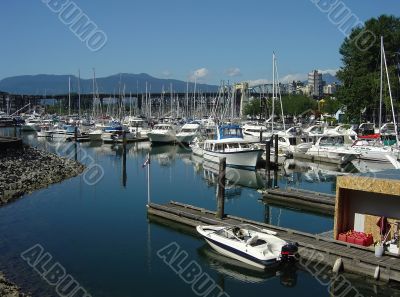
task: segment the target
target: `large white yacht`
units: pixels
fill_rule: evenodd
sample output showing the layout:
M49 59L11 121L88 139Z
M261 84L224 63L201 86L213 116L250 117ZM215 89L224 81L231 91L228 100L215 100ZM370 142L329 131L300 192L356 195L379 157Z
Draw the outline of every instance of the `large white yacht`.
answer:
M192 142L198 135L200 131L200 125L196 123L187 123L189 124L185 124L180 131L176 136L177 141L184 144L188 144Z
M152 130L148 133L147 134L151 143L161 143L159 144L166 143L172 143L176 141L176 129L174 125L172 124L164 123L166 124L156 124Z
M227 166L237 166L251 169L255 169L256 165L264 150L259 149L243 139L242 129L237 125L225 125L217 127L217 132L216 139L210 140L205 140L203 144L203 155L204 159L212 162L219 163L220 158L225 157Z

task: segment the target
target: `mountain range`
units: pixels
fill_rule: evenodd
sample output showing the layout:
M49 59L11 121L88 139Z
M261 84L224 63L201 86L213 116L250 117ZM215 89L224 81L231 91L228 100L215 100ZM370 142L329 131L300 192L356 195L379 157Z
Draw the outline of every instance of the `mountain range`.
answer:
M163 91L170 93L171 84L173 92L186 92L187 86L187 82L171 79L164 79L156 78L144 73L135 74L122 73L101 78L96 78L96 81L98 93L118 94L124 91L128 95L129 93L136 94L135 92L144 93L146 88L146 82L148 87L148 92L159 93ZM78 92L78 77L71 75L50 75L40 74L38 75L25 75L6 78L0 81L0 91L16 94L42 95L43 94L52 95L67 94L69 86L69 77L71 80L71 92ZM81 93L93 93L93 79L80 79L80 87ZM206 92L214 92L218 91L218 86L203 84L197 84L197 89ZM194 83L189 83L189 91L193 91L194 87Z
M324 80L326 84L331 84L335 83L337 84L341 84L341 81L335 76L329 73L326 73L322 75L322 79Z
M148 91L152 93L160 93L164 90L168 94L172 85L173 92L186 92L187 86L187 82L173 79L164 79L156 78L145 73L133 74L122 73L96 79L98 93L117 94L124 91L127 96L130 93L134 94L138 91L140 93L144 93L146 88L146 82L148 87ZM71 80L71 92L78 92L78 77L71 75L50 75L40 74L38 75L25 75L6 78L0 81L0 92L6 92L14 94L41 95L45 94L50 95L68 94L68 85L69 77ZM93 79L80 79L80 86L81 93L86 94L93 92ZM197 89L206 92L217 92L219 87L215 85L201 84L197 84ZM327 73L323 75L323 79L327 84L340 83L336 76ZM193 92L194 87L194 83L189 83L189 92Z

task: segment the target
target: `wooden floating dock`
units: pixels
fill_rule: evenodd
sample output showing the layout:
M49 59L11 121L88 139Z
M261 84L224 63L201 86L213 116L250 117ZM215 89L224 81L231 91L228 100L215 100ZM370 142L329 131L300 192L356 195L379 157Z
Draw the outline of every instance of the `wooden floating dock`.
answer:
M0 139L0 149L22 149L23 145L22 138L12 137L1 136Z
M225 215L223 220L217 218L217 212L181 203L171 201L170 203L163 205L151 203L147 206L147 211L150 219L154 216L166 219L181 224L193 227L200 225L231 225L250 224L262 228L266 228L277 232L277 236L287 241L296 242L299 244L299 254L302 259L313 262L317 260L319 264L323 264L330 267L334 267L338 259L341 259L343 271L355 273L372 277L376 274L377 267L379 267L379 279L385 281L395 281L400 282L400 260L398 256L385 254L382 258L375 258L373 249L338 241L320 236L271 225L231 215Z
M66 138L66 141L86 142L90 142L91 141L89 137L90 136L84 135L80 136L77 136L76 138L73 136ZM147 137L135 137L137 138L128 139L127 138L126 143L131 143L148 141L150 139ZM111 142L109 143L123 144L123 142L121 139L120 141ZM102 142L102 140L98 140L98 142Z
M328 194L311 191L303 190L292 188L285 189L267 189L263 192L263 196L262 201L267 204L272 205L281 206L319 213L333 216L335 209L335 196Z

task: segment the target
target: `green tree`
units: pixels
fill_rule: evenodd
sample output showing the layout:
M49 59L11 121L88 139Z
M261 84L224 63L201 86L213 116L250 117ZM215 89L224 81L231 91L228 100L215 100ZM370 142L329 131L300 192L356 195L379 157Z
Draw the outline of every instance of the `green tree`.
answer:
M244 106L244 114L247 115L254 117L260 115L261 111L261 103L260 99L254 99L252 100Z
M311 98L304 95L286 95L282 97L282 103L284 115L295 115L295 116L299 115L308 110L315 110L317 107L317 101ZM277 108L280 113L280 105L278 101L278 106Z
M396 69L396 54L399 50L400 46L400 18L392 16L383 15L378 18L373 18L365 22L364 26L353 29L349 37L345 39L339 51L342 56L343 65L336 76L342 81L343 85L338 90L337 97L341 105L346 107L347 112L346 116L348 121L359 121L360 117L360 112L365 108L370 111L378 107L380 84L380 36L384 36L384 43L387 61L389 69L393 96L398 97L399 87ZM388 102L388 93L386 90L385 95L385 102ZM387 84L385 79L385 88L387 91Z

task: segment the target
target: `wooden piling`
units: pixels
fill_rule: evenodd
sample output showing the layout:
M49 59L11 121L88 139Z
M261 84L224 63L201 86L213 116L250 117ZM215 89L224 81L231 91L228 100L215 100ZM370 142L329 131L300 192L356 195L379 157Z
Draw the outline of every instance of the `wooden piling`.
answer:
M222 219L225 215L224 210L225 192L226 176L226 158L220 158L219 169L218 182L217 187L218 185L217 204L217 211L216 216L218 219Z
M259 142L261 143L263 139L263 132L264 131L260 130L260 134L259 139L260 137Z
M125 142L123 146L122 165L122 183L123 187L126 187L127 178L126 165L126 145Z
M124 150L127 143L126 132L126 131L123 131L122 134L123 138L123 142Z
M270 167L271 169L270 162L270 156L271 142L272 141L268 140L266 142L266 166L265 168L266 172L267 184L267 188L269 188L270 184Z
M278 149L279 151L278 144L278 136L276 133L274 136L274 161L275 167L278 167Z
M75 142L77 142L78 134L78 130L77 126L75 126L74 133L74 138Z

